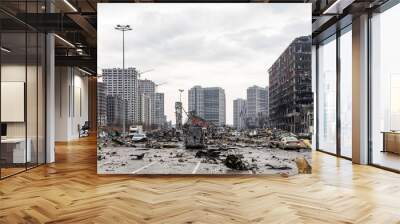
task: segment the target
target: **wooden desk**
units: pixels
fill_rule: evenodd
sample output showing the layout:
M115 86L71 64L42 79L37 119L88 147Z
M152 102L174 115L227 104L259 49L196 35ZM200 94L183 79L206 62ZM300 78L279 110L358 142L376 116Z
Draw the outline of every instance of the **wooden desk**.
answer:
M391 131L389 132L382 132L383 134L383 152L390 152L398 154L400 154L400 133L399 131L395 132L391 132Z
M5 160L6 163L20 164L21 163L31 162L31 156L32 158L31 151L31 139L28 138L25 142L25 138L7 138L5 139L1 139L1 159ZM25 146L27 141L27 146L26 148Z

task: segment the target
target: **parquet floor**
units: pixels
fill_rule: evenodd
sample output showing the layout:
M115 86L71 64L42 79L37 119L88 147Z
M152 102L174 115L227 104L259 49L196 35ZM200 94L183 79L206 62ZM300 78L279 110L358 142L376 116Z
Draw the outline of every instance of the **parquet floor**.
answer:
M313 153L313 175L300 175L287 178L276 176L212 177L198 176L140 176L97 176L96 171L96 150L94 137L86 139L68 144L57 144L57 163L40 167L7 179L0 181L0 223L153 223L308 223L366 223L377 224L400 223L400 175L368 166L353 165L348 161L317 152Z

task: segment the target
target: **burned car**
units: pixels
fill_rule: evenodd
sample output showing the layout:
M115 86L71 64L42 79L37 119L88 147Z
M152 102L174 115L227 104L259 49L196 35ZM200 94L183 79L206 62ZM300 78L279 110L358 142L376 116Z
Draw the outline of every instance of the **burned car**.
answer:
M279 143L278 147L285 150L293 150L308 149L309 147L303 141L296 138L297 137L290 136L286 136L288 137L283 137Z

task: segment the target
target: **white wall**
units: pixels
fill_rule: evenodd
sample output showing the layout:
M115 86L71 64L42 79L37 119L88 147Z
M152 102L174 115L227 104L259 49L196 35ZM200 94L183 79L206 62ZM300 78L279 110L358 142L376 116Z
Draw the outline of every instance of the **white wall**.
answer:
M26 83L26 71L30 72L31 71L36 68L30 66L26 67L24 63L24 65L12 64L6 64L1 66L1 81L4 82L14 82L12 81L22 82ZM7 122L7 136L10 137L25 137L25 132L26 122ZM32 96L36 96L36 93L29 93L28 91L27 95L28 97ZM27 114L28 116L28 121L34 120L31 118L32 114ZM6 110L9 108L1 108L1 110ZM28 100L29 103L32 100ZM24 108L21 109L24 110ZM31 125L28 126L31 127Z
M44 163L45 155L44 157L45 141L44 137L45 133L44 126L45 128L44 103L45 98L44 93L44 83L43 81L44 75L41 71L41 67L15 63L13 64L3 64L1 70L2 82L23 82L26 86L26 98L24 95L23 98L22 107L17 109L9 106L1 107L2 113L26 113L26 119L24 118L19 122L5 122L7 125L7 137L12 138L25 138L25 135L29 139L32 157L32 161L36 162L37 158L39 163ZM2 98L7 97L7 94L11 94L13 93L3 91L6 89L2 89ZM24 89L18 90L20 94L24 94Z
M69 141L79 138L78 125L83 125L85 121L88 121L88 78L84 76L84 74L75 68L69 67L56 67L55 100L55 141Z

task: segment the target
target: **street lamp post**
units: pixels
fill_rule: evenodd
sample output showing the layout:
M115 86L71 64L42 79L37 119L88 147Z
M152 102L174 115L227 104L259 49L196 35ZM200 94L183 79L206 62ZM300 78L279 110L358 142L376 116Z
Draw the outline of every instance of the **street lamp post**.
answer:
M130 31L133 29L129 26L131 25L118 25L120 24L116 25L115 29L119 31L122 31L122 35L123 39L122 43L123 49L123 57L122 76L122 97L124 102L123 105L123 133L124 137L126 133L126 114L127 110L126 106L127 96L125 99L125 50L125 46L124 42L125 38L125 33L126 31Z

